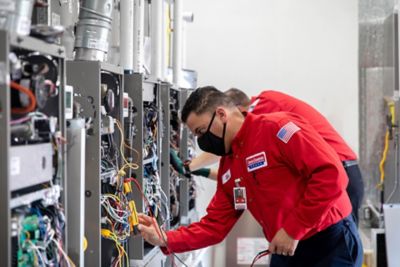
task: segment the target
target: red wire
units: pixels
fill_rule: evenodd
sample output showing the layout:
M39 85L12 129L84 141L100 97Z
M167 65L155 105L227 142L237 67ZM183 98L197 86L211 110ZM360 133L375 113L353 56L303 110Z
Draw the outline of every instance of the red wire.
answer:
M24 108L12 108L12 113L19 114L23 114L31 112L35 110L36 106L36 99L31 90L13 81L10 82L10 87L13 89L17 90L25 94L29 97L30 103L28 107Z

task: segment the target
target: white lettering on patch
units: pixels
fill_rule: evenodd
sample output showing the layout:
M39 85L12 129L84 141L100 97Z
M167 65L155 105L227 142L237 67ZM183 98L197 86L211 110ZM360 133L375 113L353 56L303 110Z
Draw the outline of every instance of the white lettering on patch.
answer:
M265 152L261 152L256 154L255 154L246 158L246 163L248 172L252 172L253 171L267 166L268 165L266 156Z

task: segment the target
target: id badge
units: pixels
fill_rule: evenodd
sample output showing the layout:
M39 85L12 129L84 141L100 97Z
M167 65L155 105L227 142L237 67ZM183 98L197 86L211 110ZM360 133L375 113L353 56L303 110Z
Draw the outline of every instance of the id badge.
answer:
M233 188L234 202L235 210L243 210L247 209L247 205L246 188L244 187L235 187Z

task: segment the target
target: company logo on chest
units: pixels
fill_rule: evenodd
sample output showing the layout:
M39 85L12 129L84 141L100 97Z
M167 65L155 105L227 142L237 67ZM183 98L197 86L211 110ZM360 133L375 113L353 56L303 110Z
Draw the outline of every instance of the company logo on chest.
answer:
M264 167L268 166L268 164L265 152L261 152L250 156L246 158L246 163L248 173Z

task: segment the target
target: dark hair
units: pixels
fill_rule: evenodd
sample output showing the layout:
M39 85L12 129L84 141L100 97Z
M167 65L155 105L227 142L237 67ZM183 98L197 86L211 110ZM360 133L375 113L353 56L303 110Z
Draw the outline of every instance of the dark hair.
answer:
M184 106L182 110L181 118L184 123L186 123L188 117L191 112L193 112L197 115L203 114L208 111L213 113L217 107L220 106L233 107L234 105L229 97L222 92L217 89L213 86L206 86L204 87L200 87L191 93Z
M245 107L249 105L250 105L250 98L242 91L236 88L230 88L229 90L225 91L225 95L226 95L231 98L232 102L237 106L241 106Z

